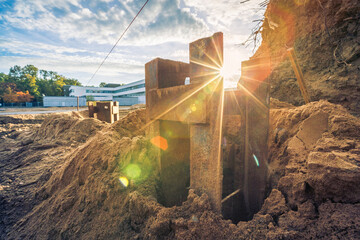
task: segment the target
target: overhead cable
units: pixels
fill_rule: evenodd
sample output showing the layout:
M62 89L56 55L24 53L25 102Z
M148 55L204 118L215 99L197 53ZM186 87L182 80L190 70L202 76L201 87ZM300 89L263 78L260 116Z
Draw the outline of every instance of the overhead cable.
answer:
M85 86L87 86L95 76L101 67L112 52L122 38L128 30L132 24L138 16L149 1L150 0L147 0L141 8L133 19L128 26L124 31L122 34L113 46L109 52L103 60L97 69L89 80Z

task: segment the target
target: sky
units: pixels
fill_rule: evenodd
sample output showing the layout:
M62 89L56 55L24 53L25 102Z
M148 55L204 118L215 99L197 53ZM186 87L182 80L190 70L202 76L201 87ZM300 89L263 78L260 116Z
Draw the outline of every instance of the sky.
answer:
M224 32L224 67L226 71L225 87L235 87L240 75L241 62L250 58L253 54L253 44L247 47L241 44L250 36L252 28L257 24L256 20L263 19L264 9L259 6L261 0L150 0L136 20L93 79L89 82L91 77L107 54L146 0L0 0L0 72L8 73L10 67L17 65L24 66L28 64L34 65L40 69L55 71L64 76L77 79L84 85L98 86L100 82L115 83L129 83L137 80L144 79L144 64L157 57L180 61L189 62L189 55L188 44L200 38L211 36L214 32Z

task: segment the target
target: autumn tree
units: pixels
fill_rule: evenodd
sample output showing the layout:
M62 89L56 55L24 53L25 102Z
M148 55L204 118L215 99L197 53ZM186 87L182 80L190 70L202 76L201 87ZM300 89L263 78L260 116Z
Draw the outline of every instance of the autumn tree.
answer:
M32 101L34 97L29 94L29 91L24 92L26 93L19 91L21 92L17 92L16 94L17 98L17 102L30 102Z
M7 99L13 101L13 97L9 97L17 92L21 92L25 94L28 90L29 95L33 97L36 101L41 101L43 95L48 96L64 96L66 93L65 85L70 85L81 86L81 83L76 79L68 78L57 73L53 71L40 70L33 65L26 65L25 67L21 67L17 65L11 67L8 74L0 73L0 98L4 99L4 94L11 94L7 95ZM11 89L11 93L7 90L9 86Z
M17 92L14 92L9 86L6 91L3 95L2 97L4 102L9 103L13 103L18 102L18 97L16 93Z

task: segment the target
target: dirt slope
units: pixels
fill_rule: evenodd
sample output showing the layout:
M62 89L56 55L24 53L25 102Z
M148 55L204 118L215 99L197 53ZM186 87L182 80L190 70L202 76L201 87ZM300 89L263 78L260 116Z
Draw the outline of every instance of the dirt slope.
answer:
M155 161L154 148L143 136L141 128L144 124L145 110L136 110L112 125L79 116L57 116L46 119L41 130L30 130L12 140L16 147L11 152L1 151L2 166L0 175L3 188L0 192L3 239L206 239L328 239L332 238L351 239L358 239L360 235L360 193L358 187L360 183L360 120L350 115L343 107L322 101L299 107L294 107L273 101L271 112L269 182L272 189L261 211L250 222L240 222L236 225L212 212L209 202L206 195L199 196L192 191L182 206L166 208L157 203L158 189L158 171ZM88 126L88 136L80 137L78 129L85 129L82 124ZM126 177L132 179L127 187L119 181L119 177ZM20 146L27 136L33 136L34 141ZM58 141L66 137L70 143L64 146ZM83 137L89 139L84 142ZM16 176L13 181L8 180Z
M294 48L308 86L312 100L326 99L331 102L341 104L355 114L360 115L360 2L356 0L299 0L295 1L281 0L270 0L265 16L261 34L263 41L254 57L261 57L270 56L273 63L271 76L269 76L271 84L271 97L297 105L303 104L303 100L291 65L286 53L287 48Z
M65 113L67 114L23 115L5 116L0 118L0 186L0 239L4 239L11 226L28 213L35 205L39 203L38 195L38 191L42 186L62 165L71 152L87 138L92 136L96 130L103 128L105 124L99 121L92 119L85 120L76 113ZM81 127L81 134L77 133Z

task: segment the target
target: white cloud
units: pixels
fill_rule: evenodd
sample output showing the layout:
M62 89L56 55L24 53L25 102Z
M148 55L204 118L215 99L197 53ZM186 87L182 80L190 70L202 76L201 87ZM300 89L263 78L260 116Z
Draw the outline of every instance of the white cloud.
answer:
M25 1L17 0L13 8L0 17L3 21L0 26L7 29L21 29L29 35L13 34L9 33L5 42L0 39L0 49L17 56L0 56L1 71L16 64L20 65L33 64L40 68L57 71L63 74L68 73L70 77L76 77L85 83L95 70L145 1L125 0L110 0L92 1L70 0L29 0ZM137 78L144 74L144 64L156 57L171 58L182 61L188 61L188 43L202 37L209 36L218 31L224 31L225 57L225 62L229 63L229 68L233 73L234 79L238 79L241 61L246 60L251 54L251 50L237 45L246 40L250 33L253 20L261 17L262 13L259 9L258 3L264 0L252 0L241 5L239 0L164 0L151 0L137 19L101 69L94 81L107 81L103 78L113 79L122 74ZM46 35L41 39L33 39L33 35L39 34L45 33L56 40L46 40Z
M80 1L70 0L61 1L57 0L44 1L36 0L31 0L27 1L16 1L14 11L4 16L5 21L14 27L21 28L27 30L50 31L64 41L73 39L90 43L113 44L130 22L141 5L131 1L118 3L115 5L95 10L80 4ZM179 9L179 0L160 0L156 1L150 1L136 20L124 39L121 44L126 45L147 45L159 44L168 41L175 41L186 42L192 37L202 35L207 32L207 28L203 20L190 12L189 9Z
M32 64L41 69L51 70L56 71L69 77L75 77L85 84L103 59L107 52L99 52L83 50L74 48L64 47L47 44L24 42L8 39L6 41L0 40L0 48L2 51L11 52L12 54L18 56L0 56L0 64L1 68L5 73L11 67L15 65L24 66L28 64ZM132 80L136 80L144 73L144 66L143 62L130 58L132 57L122 53L116 52L109 57L108 61L104 64L99 73L91 84L112 79L123 80L125 79L119 79L119 73L125 73L129 75L139 76L137 78ZM84 73L80 76L76 75L79 73ZM131 81L131 78L126 80Z
M196 9L196 11L205 13L207 22L215 26L221 25L224 26L229 26L234 20L239 19L243 21L248 22L255 15L261 16L263 14L261 9L259 5L263 0L251 0L242 4L240 0L226 0L221 1L215 0L208 0L205 5L203 0L183 0L186 6Z

